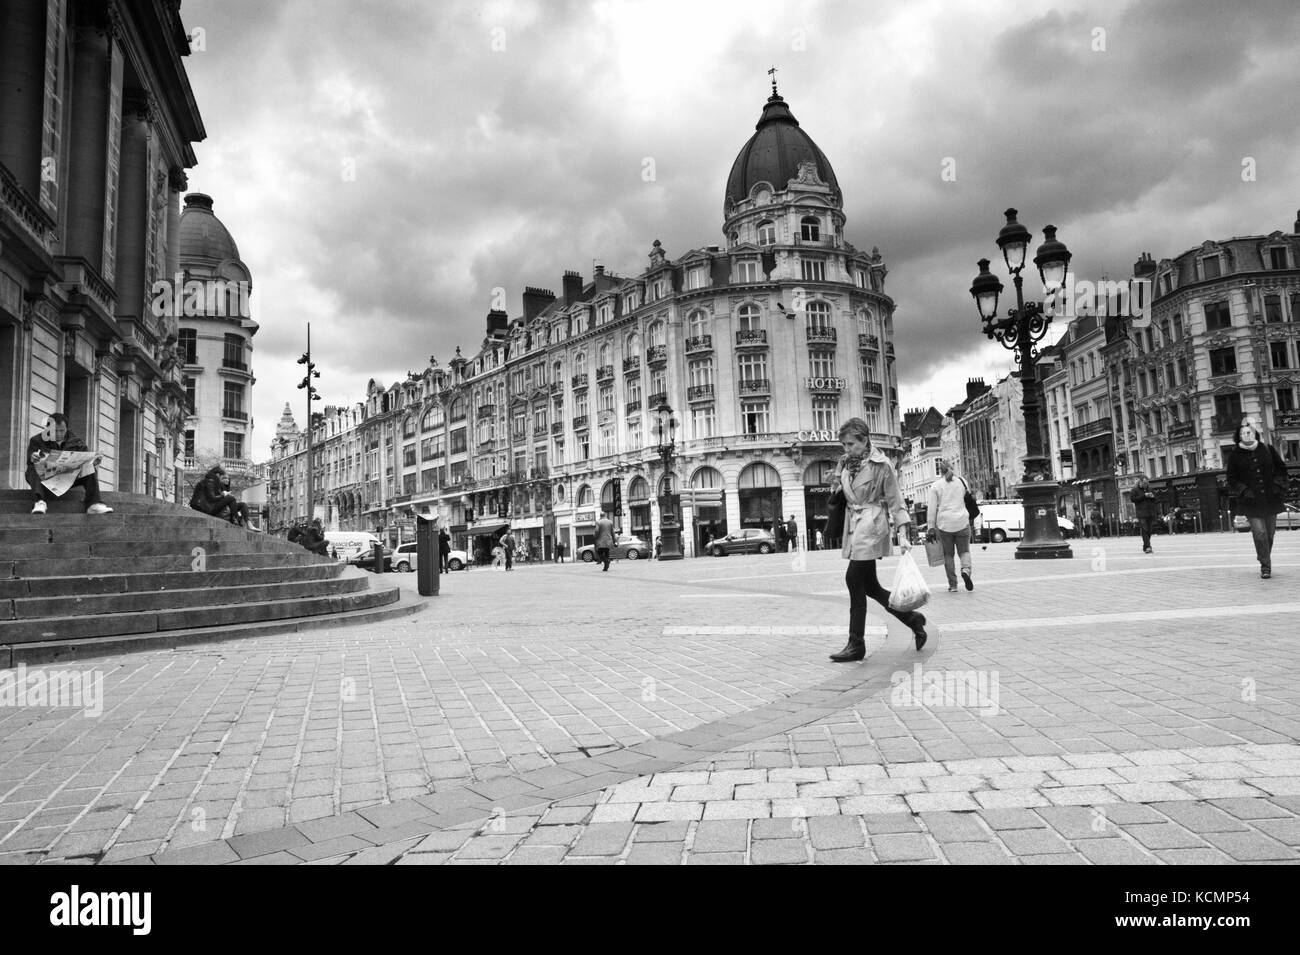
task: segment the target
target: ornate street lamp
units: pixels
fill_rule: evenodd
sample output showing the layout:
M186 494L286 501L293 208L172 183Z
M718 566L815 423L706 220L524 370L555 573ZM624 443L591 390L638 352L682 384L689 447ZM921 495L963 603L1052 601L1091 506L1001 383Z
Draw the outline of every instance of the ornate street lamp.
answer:
M306 453L306 501L307 515L306 520L309 524L314 516L314 499L312 445L312 435L314 424L313 402L321 400L313 380L320 377L320 373L311 359L310 323L307 323L307 350L296 362L306 366L306 375L296 388L307 390Z
M1071 558L1072 550L1062 539L1056 517L1056 494L1059 486L1054 480L1045 447L1041 410L1042 406L1041 385L1036 374L1037 344L1045 335L1052 320L1041 302L1024 302L1022 275L1031 234L1018 220L1015 208L1005 211L1007 221L996 238L1014 282L1017 305L999 318L997 306L1004 285L989 270L989 259L978 261L980 271L969 290L975 301L985 335L1015 353L1020 369L1027 446L1022 479L1016 488L1025 504L1024 534L1014 556L1018 559ZM1072 253L1056 237L1056 226L1049 225L1044 228L1045 241L1033 257L1048 297L1053 297L1064 282Z
M662 399L660 405L654 409L657 450L662 462L663 474L661 478L660 511L660 560L682 559L680 521L673 505L672 482L672 463L675 452L675 434L677 423L672 410L666 399Z

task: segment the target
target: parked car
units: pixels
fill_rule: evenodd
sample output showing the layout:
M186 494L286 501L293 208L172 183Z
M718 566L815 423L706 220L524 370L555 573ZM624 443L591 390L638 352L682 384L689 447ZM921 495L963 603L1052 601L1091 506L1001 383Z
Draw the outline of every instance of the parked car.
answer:
M709 553L716 557L739 553L757 553L766 554L774 552L776 548L775 538L771 532L760 528L748 528L715 540L708 547Z
M373 550L367 550L347 560L346 563L364 570L373 570L374 566ZM387 573L392 571L392 553L386 549L383 558L383 572Z
M1300 508L1290 504L1284 504L1284 509L1276 515L1276 530L1300 530ZM1233 517L1233 525L1235 530L1241 532L1249 531L1249 520L1243 515L1238 514Z
M637 537L627 536L618 539L610 552L611 559L623 559L636 560L650 555L650 550L645 541ZM577 555L580 560L590 563L596 560L595 544L579 548Z
M400 544L392 556L392 563L395 570L401 572L414 572L418 567L417 541ZM468 566L468 560L465 551L451 550L448 555L448 566L450 570L462 570Z

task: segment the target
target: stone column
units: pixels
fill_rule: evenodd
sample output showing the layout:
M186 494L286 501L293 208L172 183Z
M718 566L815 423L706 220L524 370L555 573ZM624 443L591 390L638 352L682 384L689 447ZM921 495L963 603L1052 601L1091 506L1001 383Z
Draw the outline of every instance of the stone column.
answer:
M124 96L124 107L121 125L121 142L117 204L116 274L117 316L121 321L132 322L147 328L151 323L144 320L148 290L145 286L146 247L151 238L148 233L150 190L149 146L156 110L151 96L143 90L129 90Z
M35 198L40 190L43 131L48 15L45 3L0 3L0 128L6 132L0 139L0 160L15 176L22 187Z

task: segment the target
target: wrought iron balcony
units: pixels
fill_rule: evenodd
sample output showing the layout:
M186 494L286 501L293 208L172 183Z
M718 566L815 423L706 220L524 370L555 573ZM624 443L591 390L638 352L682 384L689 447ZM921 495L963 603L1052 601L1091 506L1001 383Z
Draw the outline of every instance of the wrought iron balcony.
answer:
M667 359L667 350L666 345L655 345L648 348L646 352L646 358L647 364L653 365L666 363Z
M1111 417L1106 417L1074 427L1070 428L1070 438L1072 444L1088 438L1113 432Z
M667 397L667 392L659 392L649 396L647 403L647 408L652 411L656 409L666 401Z
M887 342L885 345L885 351L887 356L894 356L895 352L895 347L893 342Z
M753 330L741 330L736 332L736 343L737 347L767 347L767 333L765 329L755 329Z
M625 373L634 372L639 372L640 366L640 356L628 357L623 359L622 366Z
M685 350L687 354L706 352L711 352L713 349L712 337L708 334L687 338L685 344Z
M246 362L230 359L223 359L222 368L227 370L231 370L248 373L250 368Z
M548 433L547 423L543 422L535 423L533 431L534 436L542 436Z
M882 384L878 382L868 381L863 384L864 395L873 395L883 397L884 392Z
M862 333L858 333L858 345L859 349L866 350L878 351L880 346L878 336Z
M625 414L630 415L639 412L641 409L641 402L640 399L626 402L625 410Z
M573 423L574 430L580 430L588 427L589 420L588 415L579 415L574 417Z
M711 400L714 396L714 388L713 384L706 384L702 385L688 386L688 401Z
M229 419L243 421L247 421L249 417L248 413L236 409L224 408L222 412L222 416Z
M571 382L574 389L584 388L588 388L588 377L587 373L580 373L572 376Z
M556 421L551 423L550 429L552 434L562 434L564 430L564 423L561 421Z
M806 333L808 342L835 343L837 340L837 333L835 328L831 327L808 327Z
M742 395L771 394L771 385L769 379L750 379L739 381L739 393Z
M552 394L563 394L563 381L555 381L550 384L549 389Z
M483 404L478 407L477 412L477 416L480 418L490 417L496 412L496 406L493 404Z
M614 368L612 365L600 366L596 371L595 376L598 383L612 380L614 376Z

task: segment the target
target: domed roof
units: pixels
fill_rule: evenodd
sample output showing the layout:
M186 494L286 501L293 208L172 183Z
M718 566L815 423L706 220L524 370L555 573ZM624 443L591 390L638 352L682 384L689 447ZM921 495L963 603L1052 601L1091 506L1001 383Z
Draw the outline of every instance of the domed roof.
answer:
M739 152L729 175L724 200L724 209L730 209L732 204L748 198L750 191L756 183L767 181L776 190L784 189L789 180L797 176L799 162L809 159L816 163L818 175L840 198L840 191L836 177L826 157L808 134L801 129L798 122L774 87L757 124L755 133Z
M184 199L185 207L180 218L179 255L181 267L215 267L227 260L240 261L239 251L230 233L212 211L213 201L209 195L189 192Z

